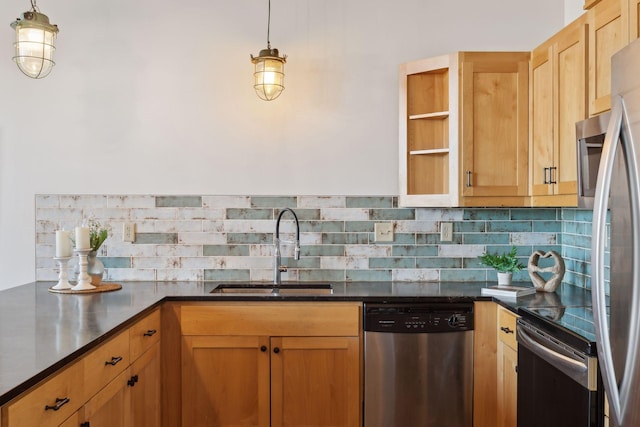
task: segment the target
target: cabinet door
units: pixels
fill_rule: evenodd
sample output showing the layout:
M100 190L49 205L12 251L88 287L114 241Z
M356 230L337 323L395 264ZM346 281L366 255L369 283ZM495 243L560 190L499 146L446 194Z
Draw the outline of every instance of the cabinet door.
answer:
M594 115L610 109L611 67L611 56L627 44L629 37L627 0L602 0L589 10L589 114Z
M472 53L461 53L461 118L462 164L461 189L466 207L474 204L468 197L489 197L490 201L485 200L480 204L485 205L501 206L501 197L526 197L528 193L528 93L529 53L483 53L479 55ZM512 199L505 204L518 205Z
M629 0L629 40L630 42L640 37L640 0Z
M552 174L555 195L574 195L573 200L568 200L561 205L570 205L577 206L577 168L575 123L587 117L587 76L588 70L587 27L581 19L568 26L558 34L554 48L554 67L556 103L554 118L554 158Z
M502 341L498 341L498 427L517 427L517 351L510 347Z
M202 426L230 427L235 426L255 426L266 427L270 426L269 391L270 371L269 362L269 337L247 336L184 336L182 347L182 425L191 427Z
M120 374L87 402L84 408L84 419L92 427L130 427L130 388L127 383L130 377L128 368Z
M350 426L357 427L361 425L360 414L362 407L359 376L359 337L284 337L271 339L272 381L271 387L272 427L327 426Z
M530 163L531 185L531 196L537 196L552 195L553 189L548 183L548 168L553 165L553 145L554 133L553 128L554 118L553 49L553 44L546 44L537 48L532 52L531 65L531 100L530 104L531 124L530 136L531 140L531 159Z
M131 365L130 371L133 382L128 384L131 386L131 414L132 426L137 427L158 427L161 425L160 414L160 384L161 379L160 362L160 343L157 342Z

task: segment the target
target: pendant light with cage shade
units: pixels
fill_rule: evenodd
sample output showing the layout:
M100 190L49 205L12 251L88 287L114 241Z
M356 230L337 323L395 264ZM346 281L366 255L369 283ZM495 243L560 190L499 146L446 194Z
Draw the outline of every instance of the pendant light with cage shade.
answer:
M267 48L260 51L259 55L255 57L251 54L251 60L254 65L254 88L259 98L268 101L278 98L284 89L284 65L286 61L286 55L280 57L278 49L271 48L270 39L270 21L271 1L269 0L268 7Z
M36 0L30 0L31 4L31 10L25 12L10 25L16 31L15 54L13 58L20 70L29 77L36 79L47 77L55 64L53 57L55 50L55 42L56 36L59 31L57 25L50 24L48 17L40 12L36 4Z

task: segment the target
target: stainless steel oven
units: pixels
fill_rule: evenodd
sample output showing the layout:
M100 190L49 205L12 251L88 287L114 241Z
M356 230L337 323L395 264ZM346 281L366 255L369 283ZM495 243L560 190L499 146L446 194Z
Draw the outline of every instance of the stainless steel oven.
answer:
M561 329L521 309L522 317L517 321L518 367L517 427L600 427L604 425L604 393L595 348L595 344L568 330Z
M599 165L606 132L610 117L610 112L606 112L601 114L576 123L577 153L577 179L578 207L592 209L594 198Z

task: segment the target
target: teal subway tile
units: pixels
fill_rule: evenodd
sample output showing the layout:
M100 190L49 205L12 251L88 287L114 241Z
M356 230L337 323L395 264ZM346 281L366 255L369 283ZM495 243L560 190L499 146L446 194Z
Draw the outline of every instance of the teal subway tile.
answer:
M532 221L533 228L533 232L562 232L562 223L559 221Z
M344 232L362 232L373 233L375 230L375 221L346 221L344 225Z
M156 196L155 201L155 207L202 207L202 196Z
M485 281L486 277L486 270L454 269L446 269L440 271L440 281L461 281L465 282L478 281Z
M486 226L484 221L464 221L460 222L453 222L453 229L454 233L480 232L485 232Z
M282 260L283 264L290 268L298 269L305 268L313 268L315 269L320 268L321 265L320 261L320 257L302 257L297 261L292 257L284 257L283 255Z
M227 233L227 244L269 244L273 243L273 233Z
M384 282L392 280L392 270L346 270L346 280L356 282L360 281L375 282Z
M546 252L553 251L557 252L558 254L562 255L562 246L560 245L540 245L542 246L535 245L529 253L529 255L535 251L539 250L546 253ZM525 255L524 251L520 254Z
M509 209L493 209L467 208L464 210L463 219L466 220L476 220L499 221L508 221L510 218L510 213Z
M251 208L263 208L267 207L274 208L291 208L295 209L297 205L297 197L293 196L251 196Z
M250 281L250 270L246 269L204 269L204 281Z
M298 276L300 281L311 281L326 282L330 282L345 281L345 271L343 270L312 269L307 270L303 269L298 271Z
M239 245L232 244L228 245L203 245L203 256L250 256L250 246L245 244L246 245Z
M369 260L369 268L392 268L416 268L416 259L411 257L387 257L383 258L371 257Z
M345 247L342 245L303 245L301 248L301 257L314 256L344 256L345 252Z
M99 257L103 263L105 268L131 268L132 266L130 257Z
M293 209L299 221L316 221L320 220L320 209L307 208L303 209ZM293 216L289 213L284 213L281 220L293 220ZM281 211L280 209L275 209L274 214L274 219L277 219Z
M561 211L561 217L563 221L575 221L576 213L576 209L570 208L562 208Z
M463 258L462 263L462 267L466 269L475 269L486 268L486 266L482 265L479 259L480 258Z
M427 258L416 258L416 268L422 268L420 269L429 268L437 269L440 268L462 268L462 258L433 257L429 257Z
M564 257L571 258L580 261L585 261L590 259L590 250L588 251L584 248L573 247L569 246L565 246L562 253ZM587 256L587 251L588 253L589 256Z
M394 208L393 197L380 197L364 196L360 197L346 196L346 208Z
M563 235L563 244L566 246L571 246L585 248L591 248L591 236L578 235L568 234Z
M416 240L416 235L412 233L395 233L393 242L375 242L375 237L374 233L370 233L370 241L373 243L381 244L404 245L410 245L415 244Z
M369 244L369 233L322 233L322 244L337 244L341 245L350 244Z
M515 208L511 210L511 220L557 220L557 209L553 208Z
M493 245L500 244L509 244L510 238L508 233L469 233L463 235L463 240L464 244L482 244L486 245L489 244Z
M134 244L178 244L178 233L136 233L136 239Z
M392 256L396 257L401 256L437 256L438 252L437 246L423 245L393 245L392 248Z
M299 223L301 232L312 232L316 233L323 232L345 232L345 223L342 221L300 221Z
M593 218L593 211L591 210L576 210L575 216L575 220L577 221L588 222L592 222Z
M493 221L487 223L487 232L532 232L532 221Z
M494 246L489 244L486 248L486 252L491 253L500 253L498 254L508 253L512 249L513 245L498 245ZM528 257L531 253L532 246L516 246L516 251L518 256L524 256Z
M531 280L527 270L523 268L523 270L516 272L514 272L513 277L513 281L520 282L526 282L531 283ZM497 279L497 273L496 275L496 281Z
M459 233L454 233L453 238L451 242L442 242L440 238L440 233L426 233L424 234L418 234L416 237L416 244L421 245L427 245L450 244L461 244L463 240L463 235Z
M259 220L269 220L274 219L273 209L265 208L258 208L254 209L248 208L226 208L226 219L236 219Z
M577 222L569 221L564 221L563 224L563 233L576 234L587 234L586 232L587 228L588 228L586 223Z
M398 208L396 209L370 209L369 218L376 221L383 220L415 220L415 209L407 208Z

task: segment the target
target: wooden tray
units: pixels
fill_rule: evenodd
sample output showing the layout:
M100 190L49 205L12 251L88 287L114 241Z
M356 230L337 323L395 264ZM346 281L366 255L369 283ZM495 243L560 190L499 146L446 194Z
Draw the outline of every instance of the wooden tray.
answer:
M103 283L94 289L86 290L61 289L63 290L52 289L52 287L48 288L48 291L53 293L70 294L81 294L96 293L109 292L119 290L122 288L122 284L110 283Z

